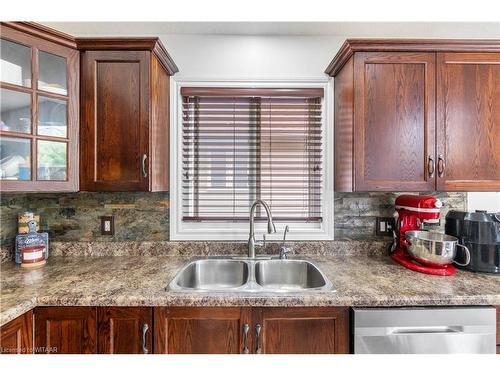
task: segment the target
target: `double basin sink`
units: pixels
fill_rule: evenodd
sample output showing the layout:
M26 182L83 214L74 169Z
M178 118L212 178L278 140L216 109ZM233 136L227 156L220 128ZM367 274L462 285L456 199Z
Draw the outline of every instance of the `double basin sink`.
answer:
M167 288L172 291L191 292L197 291L204 292L280 292L332 291L332 285L315 264L309 261L298 259L264 259L214 258L205 258L192 261L182 268Z

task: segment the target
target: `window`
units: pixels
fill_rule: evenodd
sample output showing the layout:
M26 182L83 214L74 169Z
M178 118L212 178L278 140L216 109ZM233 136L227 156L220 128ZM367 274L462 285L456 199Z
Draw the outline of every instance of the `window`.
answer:
M249 209L256 199L262 199L269 204L276 224L288 225L303 232L324 232L325 213L324 208L325 181L324 177L324 87L302 88L276 88L181 87L179 96L180 128L178 149L176 154L181 160L177 168L176 211L173 216L178 229L187 229L190 234L203 232L212 234L198 239L244 239L248 232ZM266 218L264 209L256 210L256 221L264 222ZM183 239L181 230L170 234L172 239Z

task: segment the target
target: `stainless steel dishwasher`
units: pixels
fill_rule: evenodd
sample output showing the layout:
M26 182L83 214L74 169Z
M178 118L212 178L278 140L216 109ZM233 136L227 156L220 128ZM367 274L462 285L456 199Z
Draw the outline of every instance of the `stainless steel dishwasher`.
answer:
M494 354L496 350L496 309L492 307L457 307L437 308L433 307L417 308L354 308L354 354L422 354L455 353L477 353Z

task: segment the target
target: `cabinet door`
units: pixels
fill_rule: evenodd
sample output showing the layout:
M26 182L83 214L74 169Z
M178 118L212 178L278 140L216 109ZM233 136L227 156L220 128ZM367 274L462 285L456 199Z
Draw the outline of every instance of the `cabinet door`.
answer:
M35 345L36 353L61 354L72 354L97 353L96 336L97 331L96 326L96 308L92 307L40 307L35 309L34 319L35 321Z
M440 158L438 176L438 189L448 191L500 191L500 53L438 53L437 128L437 153Z
M134 191L149 190L148 170L149 118L149 91L150 53L146 51L85 51L82 56L81 82L82 94L81 129L80 137L81 145L81 190L92 191Z
M246 347L251 354L252 344L250 326L250 310L243 308L215 308L210 307L204 308L195 307L191 308L161 308L155 308L155 353L186 354L233 354L244 353ZM245 325L248 325L248 330L245 336Z
M435 152L435 54L431 53L356 53L354 57L354 147L355 191L428 191L435 189L435 178L432 165Z
M332 354L349 352L349 308L328 308L314 307L312 308L263 308L256 314L254 327L252 327L255 342L254 347L256 353L260 347L260 352L266 354ZM260 324L260 340L256 334L256 324Z
M137 354L141 353L146 354L151 353L152 349L152 308L144 307L100 307L98 310L98 353L103 354Z
M28 192L78 191L79 165L78 149L79 119L79 52L75 49L51 42L50 37L33 26L27 26L26 32L16 31L16 22L8 25L2 24L2 37L0 41L0 63L2 67L0 75L0 191Z
M30 354L33 350L33 315L32 311L30 311L0 327L0 354Z

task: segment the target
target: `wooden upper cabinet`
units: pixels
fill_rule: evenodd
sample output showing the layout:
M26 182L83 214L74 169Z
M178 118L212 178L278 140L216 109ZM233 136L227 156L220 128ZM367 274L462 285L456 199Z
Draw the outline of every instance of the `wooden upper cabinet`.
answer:
M437 119L438 189L448 191L487 190L500 191L500 53L437 53L438 64Z
M0 191L27 192L58 191L78 191L79 76L79 53L74 39L70 36L42 26L26 22L7 22L1 24L1 39L0 43L2 68L0 74Z
M335 191L354 191L496 191L500 190L500 40L365 40L347 40L325 72L335 78L334 98L335 118Z
M434 179L428 170L429 159L434 157L434 138L435 130L434 111L435 89L435 55L431 53L421 53L367 52L354 55L354 177L355 191L419 191L434 190Z
M128 39L77 39L78 46L81 51L81 101L82 109L81 113L80 188L84 191L167 191L169 186L169 76L175 73L177 69L157 38Z
M30 311L7 323L0 327L0 354L31 354L33 351L33 312Z
M153 309L148 307L98 307L98 354L145 354L152 353Z
M35 336L34 341L37 354L97 354L97 342L96 307L39 307L35 309L34 319L35 321Z

